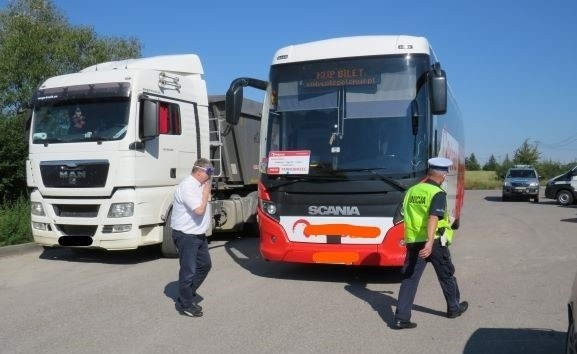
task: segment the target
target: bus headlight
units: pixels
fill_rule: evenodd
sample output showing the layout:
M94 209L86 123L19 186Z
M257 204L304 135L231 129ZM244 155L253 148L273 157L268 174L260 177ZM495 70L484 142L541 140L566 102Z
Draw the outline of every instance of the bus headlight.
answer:
M42 204L39 202L32 202L30 203L31 209L31 214L34 215L41 216L45 216L45 212L44 212Z
M131 203L113 203L110 207L109 214L108 212L108 217L111 218L129 217L133 216L134 208L134 204L130 202Z
M273 202L261 200L261 207L264 212L270 216L278 220L279 220L279 218L277 214L277 208L275 203Z

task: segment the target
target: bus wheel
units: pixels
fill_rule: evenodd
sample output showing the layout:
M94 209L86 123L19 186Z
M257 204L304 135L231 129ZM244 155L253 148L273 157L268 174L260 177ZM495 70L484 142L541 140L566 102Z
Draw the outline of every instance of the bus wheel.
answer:
M163 238L161 248L161 252L164 257L169 258L178 258L178 252L172 238L171 219L171 211L169 211L168 215L167 213L165 224L163 230Z
M566 190L562 190L558 192L556 199L558 204L565 206L573 203L573 197L572 193Z

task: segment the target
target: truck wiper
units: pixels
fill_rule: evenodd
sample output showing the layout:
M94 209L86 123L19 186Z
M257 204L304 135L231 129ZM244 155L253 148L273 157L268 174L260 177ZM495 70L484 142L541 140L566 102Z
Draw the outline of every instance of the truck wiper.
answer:
M99 142L108 140L108 138L100 136L101 135L91 135L90 137L86 137L85 136L84 141L95 141Z
M341 169L334 172L369 172L374 175L376 176L382 181L402 192L406 192L407 188L400 184L395 180L391 178L376 172L378 170L386 170L386 168L361 168L357 169Z
M62 139L60 138L48 138L44 139L34 139L34 143L41 143L45 145L46 146L49 144L54 143L58 143L62 142Z

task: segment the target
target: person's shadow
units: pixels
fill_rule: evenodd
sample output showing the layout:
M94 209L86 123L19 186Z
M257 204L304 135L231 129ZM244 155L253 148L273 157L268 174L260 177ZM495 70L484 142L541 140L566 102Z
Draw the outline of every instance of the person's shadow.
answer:
M396 307L397 303L397 299L391 295L393 291L377 291L371 290L366 287L367 284L363 282L356 282L345 285L344 289L353 295L366 302L374 309L388 327L392 329L396 329L395 324L395 315L393 307ZM417 305L413 305L412 310L427 313L444 317L447 313Z

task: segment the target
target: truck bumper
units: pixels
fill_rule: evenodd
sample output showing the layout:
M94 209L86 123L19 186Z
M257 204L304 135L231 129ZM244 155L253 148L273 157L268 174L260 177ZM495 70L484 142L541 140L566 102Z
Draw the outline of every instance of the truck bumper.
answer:
M112 198L92 199L58 199L43 198L37 190L31 192L30 199L31 203L41 203L44 215L31 214L31 223L33 238L35 243L46 246L56 246L100 248L110 250L121 250L134 249L145 245L162 243L163 225L157 215L156 222L149 221L144 224L142 215L136 218L138 203L134 203L134 215L127 217L112 218L107 215L111 204L135 200L134 192L130 190L116 192ZM151 212L146 210L145 214Z

